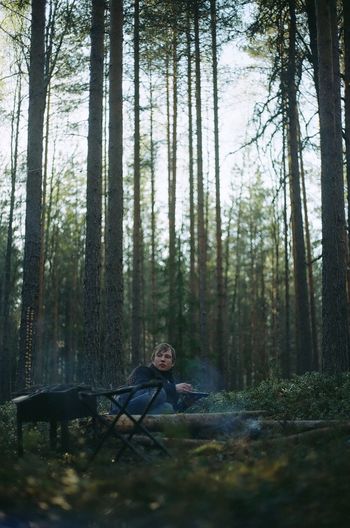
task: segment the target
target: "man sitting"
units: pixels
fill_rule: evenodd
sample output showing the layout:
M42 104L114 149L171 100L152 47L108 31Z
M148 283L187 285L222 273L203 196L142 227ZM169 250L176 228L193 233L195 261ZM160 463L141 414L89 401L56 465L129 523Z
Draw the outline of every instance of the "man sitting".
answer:
M187 383L175 383L173 376L173 369L176 359L176 354L174 348L170 345L166 343L161 343L154 348L151 358L151 363L147 366L137 366L130 375L127 381L128 385L135 385L155 380L162 382L162 388L149 409L150 414L174 413L177 409L179 395L188 393L192 391L192 386ZM132 414L142 414L148 403L155 389L144 389L137 392L128 403L127 408L128 412ZM125 394L118 397L118 403L123 404L129 396ZM116 414L118 410L116 406L111 410L111 414Z

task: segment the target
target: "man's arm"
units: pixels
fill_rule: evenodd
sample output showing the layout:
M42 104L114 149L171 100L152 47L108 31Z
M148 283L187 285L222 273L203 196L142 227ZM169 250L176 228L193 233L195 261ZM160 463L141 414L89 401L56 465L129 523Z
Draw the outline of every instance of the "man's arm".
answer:
M130 384L135 385L141 383L143 383L154 380L155 378L150 368L145 366L138 366L140 367L136 367L129 377L128 382Z

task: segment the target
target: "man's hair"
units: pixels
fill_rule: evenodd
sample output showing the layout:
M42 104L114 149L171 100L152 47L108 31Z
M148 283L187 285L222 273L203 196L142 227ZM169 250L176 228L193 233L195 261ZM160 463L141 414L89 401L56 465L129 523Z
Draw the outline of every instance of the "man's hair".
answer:
M175 363L176 359L176 354L175 350L170 344L166 343L162 343L160 344L159 344L154 348L152 353L151 360L152 361L159 352L163 352L162 353L167 351L171 352L172 358L172 362Z

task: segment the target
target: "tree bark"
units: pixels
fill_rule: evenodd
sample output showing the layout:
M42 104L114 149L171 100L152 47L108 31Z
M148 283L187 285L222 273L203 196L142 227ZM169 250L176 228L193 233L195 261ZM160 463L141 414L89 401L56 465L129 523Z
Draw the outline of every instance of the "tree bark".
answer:
M311 362L312 370L319 371L319 353L317 329L316 307L315 302L315 294L313 274L313 265L311 241L308 216L307 197L306 193L305 174L303 162L301 141L299 136L300 167L301 182L302 186L303 206L305 226L305 237L307 261L307 271L310 302L310 319L312 342L312 360Z
M194 9L195 54L196 102L196 118L197 140L197 198L198 248L199 293L199 314L200 352L203 359L207 358L209 354L209 347L207 317L207 235L205 227L204 202L203 169L202 125L201 82L200 57L199 22L199 0L195 0Z
M36 362L36 357L40 264L41 232L42 176L43 140L43 131L46 94L45 75L45 0L32 0L31 9L32 17L31 34L29 80L28 136L27 151L27 169L26 208L23 274L20 343L17 388L29 387L33 382L33 361Z
M38 322L38 348L37 353L36 376L38 383L42 379L43 373L43 366L44 362L43 353L43 341L45 329L44 328L44 303L45 281L45 266L46 244L46 206L48 165L48 150L50 126L50 114L51 88L49 83L47 93L46 113L45 126L44 157L43 172L42 199L41 228L41 241L40 264L39 295Z
M215 435L241 430L246 427L250 420L256 420L262 417L267 411L256 411L227 412L217 413L185 413L161 415L149 415L145 417L143 423L148 430L153 431L165 431L170 434L170 428L176 435L176 430L181 431L185 430L189 434L196 435L205 433ZM133 422L124 414L118 422L117 429L121 432L125 433L133 430ZM107 415L105 419L109 420L113 418Z
M190 239L190 263L189 286L189 304L191 332L191 349L195 350L197 342L197 320L195 314L195 309L197 293L196 282L195 249L196 249L195 226L194 174L193 133L192 93L193 92L192 83L192 64L191 33L190 8L188 5L186 15L186 21L187 25L186 30L187 73L187 91L188 97L187 101L188 111L188 135L189 191Z
M228 358L228 376L229 382L228 386L234 389L242 388L243 384L243 370L242 357L240 348L238 327L239 329L239 299L238 294L239 286L239 282L241 275L241 253L238 249L236 252L236 260L233 281L232 299L230 304L231 306L229 323L230 321L231 339L230 352ZM236 225L236 230L235 245L237 249L242 235L242 186L238 200L238 207Z
M47 366L45 373L44 362L42 366L46 376L47 382L53 384L59 382L59 360L60 362L59 352L60 352L58 343L59 339L59 304L60 300L59 275L59 267L60 239L58 221L54 226L51 239L52 251L52 258L50 278L51 307L51 316L49 332L50 339L49 346L50 354L46 356ZM56 204L58 211L59 195L59 188L58 186Z
M154 132L154 100L153 91L152 66L151 63L149 67L150 83L149 87L150 97L150 160L151 182L151 328L152 350L156 344L156 336L157 300L158 295L156 267L156 218L155 201L156 197L155 182L155 155Z
M90 72L89 116L88 127L87 183L86 232L84 290L84 344L87 361L86 368L86 382L95 384L101 382L100 331L101 247L102 192L102 142L103 98L104 48L104 22L105 2L100 0L92 0L91 39Z
M72 298L72 292L76 292L77 280L76 270L72 267L72 274L66 279L64 291L65 302L64 315L65 320L64 329L64 383L73 383L75 380L75 360L74 333L74 322L77 317L74 306L75 304Z
M122 73L123 65L122 61L123 43L123 0L112 0L110 6L110 57L109 80L109 139L108 152L109 158L108 181L108 205L106 243L106 324L104 369L104 380L107 386L120 384L124 377L123 338L123 126Z
M346 371L349 367L349 345L346 288L346 246L347 242L345 221L342 152L342 133L341 124L339 63L337 55L338 41L336 22L336 0L320 0L316 3L317 15L317 22L320 96L319 105L320 112L321 166L322 222L323 267L322 274L322 328L323 332L322 349L322 367L324 371L331 373Z
M19 129L21 116L22 98L22 79L19 71L15 94L14 105L11 121L11 181L10 204L7 233L7 238L5 258L2 300L1 326L2 352L0 355L0 401L5 401L10 398L12 389L12 368L15 357L13 353L10 349L10 339L11 325L9 325L10 317L10 306L11 288L13 269L13 252L14 218L17 177L19 134Z
M288 120L288 137L289 159L291 206L293 241L295 302L296 306L296 343L297 373L302 374L307 371L311 370L311 353L312 349L310 325L310 315L308 289L306 273L306 263L300 185L300 170L298 158L298 123L296 89L296 58L295 54L296 36L296 25L295 0L289 0L289 13L290 17L288 63L288 79L287 94L288 108L287 112Z
M350 4L348 0L343 0L343 11L344 33L344 81L345 91L344 95L345 99L345 125L346 169L347 193L347 210L348 246L350 249Z
M283 144L282 163L283 185L283 235L284 257L284 337L284 343L281 355L280 367L281 369L281 374L283 378L289 378L291 374L291 346L290 323L290 277L289 254L289 233L288 222L287 199L287 178L286 155L286 119L283 118L284 125L283 128Z
M243 437L258 438L262 436L267 439L272 435L289 435L300 434L312 431L323 431L326 427L334 433L337 429L345 431L350 430L350 422L343 420L277 420L264 418L268 413L264 411L244 411L240 412L172 414L164 415L147 415L142 422L149 431L165 432L169 435L178 436L181 430L182 436L186 434L188 439L192 437L198 437L210 439L222 436L229 436L230 440ZM134 423L124 414L118 422L116 429L123 434L133 431ZM104 416L108 424L114 416ZM287 436L280 436L279 439L289 438Z
M169 300L168 305L169 309L168 324L168 330L169 342L175 344L176 338L176 284L176 191L177 169L177 94L178 90L177 85L177 39L176 30L174 28L172 42L172 64L173 68L172 81L173 103L172 136L171 159L171 165L169 185L169 275Z
M221 209L220 182L220 163L219 140L218 81L218 76L217 67L218 63L217 52L217 42L216 27L217 23L216 14L216 0L210 0L211 18L211 33L212 55L213 98L214 124L214 141L215 163L215 191L216 205L215 209L216 213L216 262L217 314L216 337L215 344L218 361L218 366L222 379L226 369L226 359L225 352L227 345L224 340L225 330L224 332L225 297L223 278L222 232Z
M133 260L132 283L132 363L134 367L139 364L141 360L141 268L142 251L141 242L141 206L140 201L141 197L140 170L140 98L139 75L139 51L140 46L139 39L139 0L135 0L134 7L134 198L133 203L134 207L133 230Z

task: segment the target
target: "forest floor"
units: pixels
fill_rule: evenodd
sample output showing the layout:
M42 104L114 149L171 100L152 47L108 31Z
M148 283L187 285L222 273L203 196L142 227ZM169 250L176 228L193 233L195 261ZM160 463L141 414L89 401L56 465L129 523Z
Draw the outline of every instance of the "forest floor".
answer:
M193 449L172 448L173 458L166 459L160 455L158 450L147 450L152 459L152 463L141 463L127 458L117 464L111 462L114 451L107 449L99 455L88 470L82 470L85 460L84 452L52 456L41 447L41 455L30 453L37 450L41 432L33 430L26 436L27 452L21 460L13 456L1 457L0 478L0 526L18 528L104 527L111 526L130 528L162 527L166 528L185 527L210 528L220 526L260 528L269 526L300 527L348 527L350 516L350 435L336 430L315 436L301 435L299 440L290 443L281 436L281 441L241 439L227 440L221 443L209 442Z
M221 438L221 442L209 441L197 447L171 446L171 459L161 455L158 450L142 447L152 460L148 464L125 457L118 463L111 462L115 451L109 446L101 452L86 470L86 447L78 425L72 432L75 449L71 454L54 454L48 450L46 424L25 430L25 456L18 459L15 452L15 430L9 423L15 416L9 404L0 408L0 528L101 528L113 526L124 528L212 528L220 527L259 528L277 526L289 528L334 527L341 528L349 525L350 513L350 432L348 428L329 427L322 430L288 436L280 433L267 437Z

